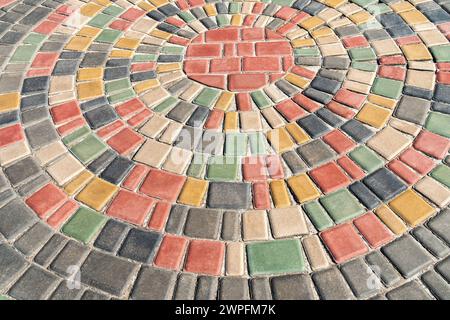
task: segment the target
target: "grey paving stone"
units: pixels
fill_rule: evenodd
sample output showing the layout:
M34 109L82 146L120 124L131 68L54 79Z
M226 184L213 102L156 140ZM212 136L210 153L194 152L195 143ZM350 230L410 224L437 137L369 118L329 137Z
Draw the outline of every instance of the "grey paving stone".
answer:
M48 107L39 107L22 113L21 115L23 124L27 125L41 121L49 117Z
M381 200L365 185L362 182L358 181L349 186L349 190L353 193L364 206L370 210L375 208L381 204Z
M432 298L424 289L424 288L415 281L411 281L387 293L386 297L390 300L432 300Z
M447 231L450 230L450 209L445 209L435 216L436 217L431 218L427 224L428 226L431 230L448 244L450 244L450 232Z
M202 130L195 128L187 126L184 126L174 143L174 146L185 149L190 150L194 150L199 143L202 138Z
M84 291L84 288L77 289L76 287L72 287L74 283L70 283L66 281L62 281L57 288L52 294L49 299L52 300L61 300L65 301L72 300L79 300Z
M444 280L439 274L432 270L423 274L421 278L423 282L428 288L433 295L437 298L443 300L450 300L450 287L449 283Z
M331 129L324 121L319 118L314 114L309 115L298 120L297 119L297 124L305 130L312 138L316 138L322 135L331 130Z
M255 278L251 279L251 293L252 299L257 300L272 300L272 295L271 291L270 282L268 278Z
M362 258L358 258L342 265L340 269L345 278L356 297L361 298L367 298L374 295L378 293L382 287L380 279L374 274L370 267L366 264Z
M132 228L123 243L119 251L119 255L123 257L135 260L141 262L149 262L153 256L157 247L161 240L161 234L154 232L141 230Z
M106 61L108 56L108 52L88 52L84 57L80 65L80 67L86 68L91 67L96 67L103 66Z
M450 103L450 86L439 84L438 83L435 87L434 95L433 99L444 103Z
M248 281L246 278L232 277L226 277L221 279L220 284L219 300L249 300L249 290Z
M27 157L5 168L4 171L9 180L14 187L22 183L36 175L41 171L40 167L35 160L31 157Z
M140 272L138 277L134 285L133 290L131 294L131 298L135 300L164 300L169 299L172 297L176 279L176 273L168 270L158 269L151 267L143 267Z
M111 219L109 219L100 233L96 240L94 244L95 247L109 252L116 252L119 248L126 236L128 232L129 227L124 223Z
M22 94L28 94L46 90L48 88L49 82L49 77L35 77L31 78L26 78L23 82L22 90Z
M31 266L17 281L8 292L10 296L16 299L23 300L41 300L47 298L56 287L60 280L56 276L49 272L43 269L33 266Z
M53 234L52 230L44 223L38 222L33 226L18 239L14 244L15 247L26 256L30 256L34 254L38 250L50 239Z
M33 261L40 265L46 267L56 256L60 251L67 243L67 239L59 234L54 234L48 242L44 246L35 257Z
M401 273L404 277L409 278L413 276L429 265L432 261L430 254L424 249L409 235L403 235L403 236L383 247L381 250Z
M78 68L79 62L80 61L74 60L58 60L53 70L53 76L59 76L72 75L76 74Z
M420 226L412 230L413 236L429 251L438 258L444 258L450 251L450 249L438 238L430 231L422 226Z
M193 300L195 297L195 292L196 288L197 278L194 274L183 273L179 275L175 291L173 298L175 300Z
M86 284L116 296L122 296L129 285L133 276L137 271L138 266L135 264L126 260L118 258L114 256L96 251L92 251L81 268L81 281Z
M341 129L357 142L362 143L367 141L374 133L371 129L364 125L360 122L356 120L352 119L347 122L343 125L342 124Z
M316 115L318 116L328 124L333 127L337 127L344 123L345 121L344 119L338 116L327 108L320 108L320 109L316 111Z
M202 276L198 278L197 282L197 286L195 300L216 300L217 296L218 286L218 278L214 277L204 276Z
M401 278L400 274L397 271L379 251L375 251L365 256L365 258L368 264L371 268L377 275L382 281L382 282L388 286L390 286L398 282Z
M331 69L346 70L349 68L350 64L350 59L347 57L329 56L331 57L325 57L323 62L323 66L326 68Z
M83 294L81 298L81 300L91 300L95 301L102 300L110 300L110 299L107 295L96 292L90 290L86 290Z
M19 276L28 264L26 260L16 251L4 243L0 243L0 290L2 291Z
M127 158L119 156L114 159L102 173L101 177L107 181L111 182L113 184L118 185L122 181L132 168L135 164Z
M222 219L222 215L220 211L216 210L208 209L201 209L191 208L188 213L184 230L184 234L190 237L200 238L215 239L218 237L219 233L220 223Z
M23 110L27 110L40 106L46 106L47 104L48 98L47 93L39 93L37 94L32 95L24 97L23 98L22 96L20 109Z
M33 149L39 148L47 145L51 143L59 138L59 136L54 127L53 123L49 120L44 120L25 129L25 132L27 136L28 140L30 144Z
M447 257L447 258L437 264L436 265L435 269L448 281L446 282L450 282L450 257Z
M104 105L104 106L99 107L89 111L84 114L85 117L89 124L92 129L97 129L110 123L117 119L118 116L112 107L108 105Z
M277 300L311 300L315 299L314 288L313 284L309 275L288 275L286 276L275 277L271 280L273 291L273 298Z
M114 160L117 155L116 154L113 150L109 149L108 149L97 158L90 163L88 167L88 169L92 172L96 174L100 173L103 170Z
M176 205L172 206L168 220L166 224L166 232L177 234L181 234L183 229L184 223L186 219L187 213L189 208L187 206L174 204Z
M335 156L335 152L327 145L321 140L314 140L312 141L300 146L296 149L297 153L301 156L310 167L314 167L318 165L329 161Z
M240 216L239 212L235 211L226 211L223 215L222 228L222 232L221 237L223 240L230 241L236 241L240 239L240 233L241 235L240 228L241 227L240 220Z
M333 96L324 92L318 90L311 87L309 87L302 93L308 97L318 102L323 104L327 104L332 100ZM304 61L298 61L302 63L300 64L305 64Z
M334 94L338 91L341 86L341 82L336 80L331 79L319 76L316 76L311 83L311 86L316 89L322 91L326 92L330 94Z
M197 107L190 117L186 123L188 126L197 127L202 127L204 122L207 118L209 114L210 110L208 108L199 106L201 107Z
M298 92L298 88L291 84L287 81L283 79L276 81L275 84L283 93L289 97L293 96L294 95Z
M250 191L251 185L246 183L217 182L211 182L209 186L207 201L208 206L211 208L236 209L247 209L251 204L251 198Z
M6 239L10 240L15 238L21 234L31 226L36 220L36 215L24 204L22 200L18 199L14 199L0 209L0 232Z
M307 169L307 165L305 163L300 157L294 150L292 150L282 154L282 157L286 164L292 172L294 175L301 172L305 171Z
M429 111L431 105L430 101L410 96L404 95L401 99L395 111L395 116L400 119L418 124L423 125L426 119L427 114Z
M18 187L17 192L20 196L25 197L29 196L30 195L41 188L50 181L50 180L49 176L45 173L43 173L33 178L32 180L25 183Z
M182 123L184 123L194 111L197 107L195 105L187 102L181 101L170 111L167 115L168 118L176 121Z
M72 267L81 267L81 265L85 259L89 252L89 248L81 244L72 240L70 240L53 261L50 266L50 269L55 272L64 276L72 275L73 272Z
M348 300L354 298L352 293L350 289L342 276L336 266L328 269L314 273L313 272L312 278L316 287L316 289L321 299L328 300Z
M364 184L368 186L379 198L385 202L390 200L397 195L403 191L407 189L407 185L404 184L397 176L387 169L383 167L377 170L369 175L363 180Z

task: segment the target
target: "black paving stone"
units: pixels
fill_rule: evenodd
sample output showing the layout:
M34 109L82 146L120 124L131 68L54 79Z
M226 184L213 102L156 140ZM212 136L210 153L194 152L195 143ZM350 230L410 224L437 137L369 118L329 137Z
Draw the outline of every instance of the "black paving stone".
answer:
M211 182L209 186L208 196L207 203L210 208L237 209L247 209L251 204L251 197L250 193L251 185L246 183L217 182Z
M147 231L136 229L131 229L123 243L119 251L119 255L126 258L145 263L150 261L153 256L155 252L156 248L161 240L161 235L155 232Z
M406 185L394 174L386 168L381 168L372 173L366 177L363 181L365 185L369 187L379 198L385 202L391 199L403 191L407 189L407 185Z

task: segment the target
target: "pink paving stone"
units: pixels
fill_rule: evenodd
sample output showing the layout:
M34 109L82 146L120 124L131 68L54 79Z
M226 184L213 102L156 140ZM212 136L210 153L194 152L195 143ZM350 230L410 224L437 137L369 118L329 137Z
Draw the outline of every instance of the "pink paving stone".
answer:
M434 168L435 164L433 160L423 154L412 148L408 148L404 153L400 155L399 159L406 164L418 172L423 175L426 174Z
M255 44L253 43L239 43L236 45L237 51L237 55L242 57L243 56L254 56L255 54Z
M215 73L220 73L239 72L241 69L241 62L240 58L236 58L231 58L212 59L210 63L210 72Z
M369 44L364 36L357 36L353 37L347 37L342 39L342 41L345 47L348 48L363 47L367 47Z
M346 119L351 119L355 116L356 112L354 110L339 103L334 101L331 101L325 106L334 113Z
M48 20L60 23L66 20L67 18L67 16L61 14L55 13L51 13L47 18Z
M107 210L106 213L110 216L132 223L136 225L142 225L151 208L155 201L154 199L125 190L121 190L117 195Z
M335 101L342 103L356 109L360 109L366 99L366 95L361 94L353 92L347 89L340 89L336 94L334 98Z
M48 21L44 21L34 29L35 32L45 34L47 35L51 33L58 27L59 23L60 22Z
M193 80L209 86L221 89L225 89L226 87L226 76L224 75L190 75L189 77Z
M437 82L448 85L449 83L450 85L450 72L445 72L441 71L437 73L437 77L436 78Z
M414 142L414 148L425 153L426 154L438 159L443 159L447 154L449 150L450 146L450 139L444 137L425 130L422 130L416 138Z
M130 8L122 14L121 13L120 18L131 21L134 21L145 14L145 11L134 8Z
M125 123L121 120L117 120L112 123L104 127L97 131L97 135L100 137L105 139L111 136L125 126Z
M257 14L258 14L262 13L265 7L265 3L261 3L257 2L253 7L252 13Z
M132 114L136 113L144 108L145 106L141 100L137 98L130 100L117 106L116 109L117 112L120 117L126 117Z
M189 44L189 40L184 38L173 35L173 37L172 35L168 41L170 43L177 44L183 46L187 46Z
M16 124L8 127L0 128L0 147L3 147L22 140L24 139L24 134L22 126L20 124Z
M125 155L136 149L139 145L143 143L144 139L141 135L138 134L130 128L126 128L121 131L112 137L107 141L108 145L110 146L120 154Z
M191 74L205 74L207 73L209 69L209 65L207 60L189 60L184 62L184 69L186 73Z
M397 66L390 66L382 65L378 70L378 75L381 77L402 81L405 79L406 75L406 68Z
M162 241L157 254L154 262L156 266L167 269L178 270L181 268L182 261L185 253L188 242L186 238L181 237L172 235L166 235Z
M145 179L140 188L140 192L156 198L168 201L174 202L178 197L186 179L186 177L162 171L162 170L151 169L149 174Z
M162 231L163 230L168 218L170 212L171 206L169 203L165 202L158 202L155 206L155 207L152 213L148 224L148 228L153 229L151 230Z
M291 72L305 78L312 79L316 76L316 72L313 71L300 66L293 66L291 70Z
M278 155L269 155L265 157L265 164L270 177L273 179L281 179L285 178L284 171L281 159Z
M390 231L373 213L369 212L369 213L357 218L353 222L356 227L366 240L372 248L376 248L381 246L389 242L393 239L393 235Z
M117 30L124 31L128 29L132 24L131 22L123 20L114 20L109 26L109 28Z
M188 47L187 52L187 57L220 57L221 55L221 44L192 44Z
M150 169L146 166L141 164L137 164L131 171L127 177L122 184L123 187L130 190L136 190L145 177L148 173Z
M253 202L255 209L267 209L271 208L270 194L269 190L269 186L267 182L257 182L252 185Z
M337 165L334 161L329 163L321 166L310 171L309 174L315 182L320 188L324 193L330 193L350 184L350 180L345 174Z
M243 68L242 68L244 72L249 71L249 72L262 71L280 71L281 69L281 62L279 58L277 57L244 57L243 60Z
M402 179L410 185L414 184L422 177L405 164L399 160L395 159L388 164L388 168L391 170Z
M252 74L234 74L229 76L229 82L228 89L234 91L245 91L257 89L263 86L267 83L266 76L260 73L256 73Z
M218 275L221 273L225 250L225 244L219 241L199 240L192 240L189 246L185 266L185 271L195 273L213 275Z
M293 101L289 99L279 103L274 107L290 122L291 122L303 117L306 116L307 112Z
M41 218L45 217L61 206L67 199L67 195L52 183L51 182L37 191L32 195L25 201L28 206Z
M56 229L57 229L73 215L78 208L79 206L77 202L71 199L66 202L59 208L47 219L47 223L52 227Z
M256 20L257 16L255 15L249 15L245 16L243 23L243 26L247 26L249 27L253 25Z
M352 161L349 157L345 156L343 156L337 160L337 163L345 170L347 174L355 180L359 180L363 178L364 178L365 174L363 170Z
M132 65L131 67L131 71L133 72L146 71L150 70L154 70L156 66L156 63L154 62L148 62L144 63L137 63Z
M293 101L305 109L310 112L313 112L317 110L321 107L318 103L311 99L307 97L302 94L296 94L292 99Z
M238 93L236 96L236 101L237 107L239 111L248 111L252 110L252 103L251 96L247 93Z
M284 37L276 32L268 29L266 29L266 39L269 40L280 40L284 39ZM276 51L277 53L285 51L286 53L291 50L291 48L290 44L286 42L283 44L280 42L277 43L280 44L281 48L277 49ZM273 44L274 44L274 42L270 43ZM269 53L272 54L274 53Z
M127 122L130 126L134 127L140 125L153 115L153 113L152 111L148 109L145 109L143 110L129 119Z
M288 33L297 26L296 24L289 22L284 25L280 27L276 30L276 32L283 36L287 34Z
M267 180L268 176L267 172L264 158L261 156L255 156L251 157L246 157L242 159L242 165L243 177L245 181L261 181Z
M263 28L243 28L241 32L242 40L264 40L265 38L265 32Z
M58 133L63 137L71 133L80 128L86 124L86 122L84 118L80 117L67 123L68 124L64 124L57 128Z
M31 65L32 68L48 68L53 67L59 55L60 54L56 53L41 52L37 54L33 61Z
M234 42L239 40L239 33L240 33L238 28L230 27L232 28L226 28L208 31L205 35L205 40L207 43L216 42Z
M182 27L186 25L186 22L177 17L170 17L166 19L166 23L168 23L181 28Z
M323 232L320 235L329 251L330 251L334 259L337 263L341 263L349 260L365 253L369 250L352 225L350 224L341 224L341 225L334 227Z
M349 151L355 147L356 143L342 132L341 131L336 129L327 134L323 137L324 142L325 142L333 148L337 153L341 154Z
M27 73L27 77L45 76L47 76L51 75L52 71L50 68L46 68L48 69L30 69Z
M299 11L295 9L290 7L283 7L279 10L278 10L274 16L281 19L286 20L288 20L295 16L298 12Z
M220 129L222 125L224 118L225 113L221 110L220 110L215 109L211 111L206 122L205 123L204 128L207 129Z
M410 36L398 38L395 40L398 45L401 46L408 44L420 43L422 42L420 38L418 36L414 35Z
M404 56L402 55L395 55L393 56L384 56L379 59L381 65L402 65L406 64L406 60Z
M60 124L74 119L81 116L82 115L81 110L79 107L77 99L63 104L58 105L50 109L50 112L52 116L53 120L55 124Z

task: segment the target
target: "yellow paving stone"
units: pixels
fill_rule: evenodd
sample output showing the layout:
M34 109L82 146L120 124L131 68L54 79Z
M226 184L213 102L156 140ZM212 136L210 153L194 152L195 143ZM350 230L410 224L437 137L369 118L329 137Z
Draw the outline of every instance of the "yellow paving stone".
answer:
M311 34L313 38L325 37L334 35L334 33L332 29L328 27L322 27L318 29L312 31Z
M150 80L146 80L139 83L134 86L135 91L139 94L145 91L155 87L159 86L159 81L156 79L148 79Z
M274 180L270 182L270 189L273 201L276 208L287 207L291 206L291 202L287 188L285 183L284 180Z
M231 25L234 26L241 26L243 22L243 18L242 15L241 15L236 14L232 16L231 21Z
M309 38L306 38L302 39L296 39L291 42L291 43L294 48L303 47L308 47L313 46L315 45L315 41L313 39Z
M300 174L300 175L292 177L288 179L288 184L291 189L300 203L303 203L312 200L317 199L320 195L319 191L315 186L311 179L305 174Z
M120 40L116 42L115 47L117 48L134 50L135 49L139 46L140 42L139 39L125 38L118 39Z
M289 135L285 128L276 128L278 129L274 129L267 132L267 138L271 144L273 148L277 153L281 153L287 151L291 149L295 146L294 142L291 140Z
M101 79L103 76L103 68L83 68L78 70L77 79L80 81L92 80Z
M409 60L414 60L412 61L419 60L430 60L433 58L432 57L426 46L424 44L420 43L421 44L408 44L401 47L402 50L408 61Z
M20 94L18 93L9 93L5 94L1 94L0 97L0 112L3 112L17 109L19 107L20 99Z
M208 186L208 182L204 180L195 179L188 176L186 183L184 185L180 195L177 202L184 204L199 207L202 203L206 193Z
M369 101L374 104L387 108L392 109L394 109L397 103L397 101L392 99L377 95L373 94L370 94L368 97L368 101Z
M74 194L87 184L94 176L94 174L89 171L85 170L65 186L64 191L70 196L74 195Z
M414 191L410 189L399 195L395 198L389 203L390 208L396 213L405 221L410 225L415 226L422 222L434 213L435 209Z
M160 73L170 72L178 70L181 70L182 66L181 63L170 63L166 64L158 64L157 67L157 72Z
M212 4L207 4L203 7L205 11L208 16L215 16L217 15L217 11L215 6Z
M391 9L395 12L398 13L406 11L414 10L415 8L412 4L406 1L402 1L390 5Z
M371 126L376 128L380 128L384 126L390 117L391 111L387 109L380 107L369 102L364 104L364 105L356 117L359 120Z
M309 83L311 81L294 74L290 73L289 73L285 76L285 80L286 80L291 83L300 88L305 89Z
M163 5L168 3L168 0L146 0L149 2L153 4L154 6L159 7Z
M230 131L235 131L239 129L238 114L238 112L229 112L225 114L224 126L224 130L225 132Z
M77 34L78 36L82 36L91 38L95 37L101 33L102 29L97 28L89 26L84 26Z
M86 51L88 47L89 47L92 41L92 39L87 37L77 36L75 36L69 41L65 47L66 50L79 51Z
M77 85L78 96L80 100L83 100L91 98L98 97L103 95L103 83L100 79L99 81L84 82Z
M102 10L104 9L104 7L95 3L89 3L80 8L80 13L85 16L92 17Z
M107 0L94 0L94 2L98 4L106 7L110 5L111 3L111 1Z
M220 96L215 104L214 108L225 111L229 108L233 100L234 96L234 94L233 93L224 91Z
M336 8L348 2L348 0L327 0L323 1L323 3L330 7L335 8Z
M154 29L150 34L152 36L160 39L167 40L173 35L171 34L158 29Z
M412 10L410 11L400 12L399 15L410 25L415 25L429 22L429 21L420 11L416 10Z
M380 219L391 231L397 235L399 235L404 234L407 230L407 228L403 221L387 206L383 204L375 210L375 213Z
M148 12L153 10L157 8L156 7L144 1L142 1L138 3L138 7L139 7L144 10Z
M134 52L129 50L112 50L110 54L110 57L115 58L131 58L133 56Z
M358 25L364 23L365 23L373 19L373 16L371 15L366 11L362 11L353 14L348 18L356 24Z
M77 200L98 211L101 211L102 209L108 202L113 196L119 188L116 186L102 179L98 178L94 178L76 197Z
M326 22L321 19L315 16L313 16L311 17L306 19L299 22L299 25L303 28L309 31L319 27L323 25Z
M297 123L293 122L289 124L288 124L285 126L290 135L294 138L295 142L298 144L302 144L310 140L310 138L306 133Z

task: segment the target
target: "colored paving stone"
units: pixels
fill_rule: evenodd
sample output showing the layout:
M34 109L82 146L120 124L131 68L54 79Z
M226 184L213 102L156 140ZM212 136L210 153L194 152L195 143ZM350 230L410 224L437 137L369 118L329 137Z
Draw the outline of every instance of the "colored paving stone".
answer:
M177 1L171 0L69 0L46 1L0 0L0 279L0 300L9 299L376 299L447 299L450 197L450 10L447 0L394 1L352 0ZM66 288L69 267L82 268L81 288L77 291ZM384 284L372 290L364 285L368 280Z

